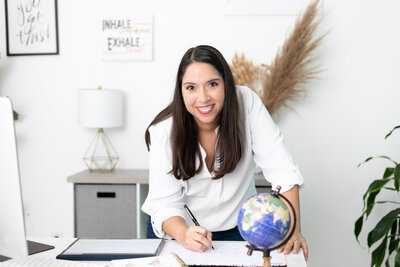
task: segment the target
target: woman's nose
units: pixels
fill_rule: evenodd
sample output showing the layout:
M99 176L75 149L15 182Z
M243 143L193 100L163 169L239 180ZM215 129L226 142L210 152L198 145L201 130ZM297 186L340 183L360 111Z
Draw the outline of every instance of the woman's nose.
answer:
M199 101L200 99L203 103L204 102L208 101L209 97L208 93L205 87L201 87L199 91Z

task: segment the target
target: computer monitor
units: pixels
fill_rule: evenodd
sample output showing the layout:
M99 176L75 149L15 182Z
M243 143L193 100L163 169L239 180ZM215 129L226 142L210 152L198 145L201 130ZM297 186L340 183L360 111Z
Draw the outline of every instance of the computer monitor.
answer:
M0 97L0 262L10 258L16 258L25 257L31 254L50 249L55 247L26 240L23 204L21 190L19 166L13 114L13 110L11 100L7 97Z

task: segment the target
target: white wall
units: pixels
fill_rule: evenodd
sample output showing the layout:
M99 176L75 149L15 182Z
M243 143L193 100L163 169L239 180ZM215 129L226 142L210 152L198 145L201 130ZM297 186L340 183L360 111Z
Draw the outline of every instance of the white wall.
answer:
M59 1L59 32L60 56L40 56L6 57L4 5L0 5L0 53L0 94L10 96L22 118L16 123L27 224L27 231L30 236L73 236L73 210L72 185L66 183L66 177L85 168L81 158L94 134L93 130L78 127L76 123L76 92L78 88L102 86L122 89L126 96L126 122L124 128L108 130L108 133L121 158L118 168L148 168L147 154L143 139L144 130L152 118L171 99L175 74L180 57L189 47L199 44L210 44L216 46L230 62L235 51L242 52L256 63L269 63L296 19L292 16L222 16L219 1L138 0L98 1ZM320 79L308 85L309 93L306 100L292 104L295 110L281 110L277 121L285 136L287 144L306 178L306 184L301 192L302 228L311 250L309 266L368 266L369 255L365 245L358 245L353 235L353 226L361 211L362 205L361 197L371 180L380 176L386 163L380 160L357 169L357 164L368 156L384 154L400 159L399 133L384 142L384 135L399 122L400 40L398 32L400 1L324 0L324 20L319 33L331 30L318 51L323 72ZM150 62L102 62L98 53L95 40L96 20L106 10L154 14L154 59ZM365 233L360 239L365 243Z

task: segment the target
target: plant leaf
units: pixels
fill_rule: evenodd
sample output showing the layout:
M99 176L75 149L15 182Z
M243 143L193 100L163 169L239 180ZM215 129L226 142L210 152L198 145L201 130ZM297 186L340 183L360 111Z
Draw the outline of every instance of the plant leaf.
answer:
M396 166L394 172L394 186L399 193L400 177L400 164L399 164L397 165Z
M395 264L394 267L400 267L400 249L398 249L397 253L394 260Z
M391 237L389 243L389 256L397 247L398 240L396 240L396 236L395 236L397 229L397 224L395 221L392 225L390 233L391 233Z
M358 167L363 164L373 159L374 158L376 157L369 157L362 162L357 165L357 167Z
M387 167L389 168L386 168L384 173L383 178L386 179L390 177L392 174L393 176L394 170L394 168Z
M396 204L400 204L400 202L392 201L378 201L374 203L377 204L382 204L389 203Z
M374 180L369 186L369 187L364 195L363 194L364 207L365 209L365 200L369 192L369 195L371 192L378 191L387 184L390 180L388 179L380 179L378 180Z
M359 167L363 164L373 159L378 158L382 158L387 159L394 163L396 166L397 164L397 162L396 162L389 157L388 156L380 155L382 156L369 157L365 160L357 165L357 167Z
M384 189L395 191L398 191L394 188L390 187L384 187Z
M382 241L380 245L372 252L372 259L371 266L375 265L376 267L380 267L385 257L386 251L387 241L387 237L385 237Z
M367 202L366 215L366 217L367 219L370 214L374 206L376 196L379 194L380 190L379 188L379 190L371 192L368 197Z
M394 251L396 250L398 246L399 240L394 239L389 241L388 254L390 255Z
M367 237L367 241L368 247L371 247L372 243L372 240L373 234L375 230L376 229L372 229L369 233Z
M363 224L364 212L359 219L357 219L356 223L355 221L354 232L355 236L358 242L359 242L358 237L361 232Z
M382 218L375 227L372 232L371 236L372 237L368 236L368 245L369 247L380 239L385 235L386 235L391 228L393 223L396 221L397 217L400 213L400 207L396 209L391 211Z
M14 120L18 120L19 119L19 115L14 109L13 112L13 116Z
M387 139L393 132L395 130L399 128L400 128L400 125L396 126L385 136L385 139Z

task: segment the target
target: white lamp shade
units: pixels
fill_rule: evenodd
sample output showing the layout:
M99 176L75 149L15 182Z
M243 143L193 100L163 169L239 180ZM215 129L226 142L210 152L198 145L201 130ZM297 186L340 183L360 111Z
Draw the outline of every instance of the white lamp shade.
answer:
M97 89L80 89L78 92L78 125L89 128L108 128L119 127L123 125L123 94L121 90Z

